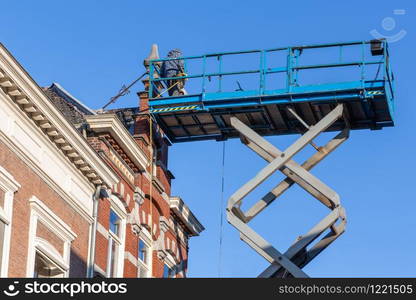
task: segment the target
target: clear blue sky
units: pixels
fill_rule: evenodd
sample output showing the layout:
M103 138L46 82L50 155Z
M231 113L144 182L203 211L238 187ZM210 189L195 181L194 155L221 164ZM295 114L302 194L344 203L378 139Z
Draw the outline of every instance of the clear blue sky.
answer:
M313 173L338 192L347 211L348 223L347 232L304 269L312 277L416 276L416 222L415 171L416 165L414 128L416 101L410 95L414 86L416 5L415 1L325 1L321 0L275 1L212 1L9 1L2 9L0 39L42 87L56 81L92 108L99 108L125 84L130 82L143 72L142 60L147 56L151 43L158 43L162 57L172 48L181 48L185 55L197 55L212 52L318 43L371 39L370 31L376 29L383 34L392 36L403 29L408 33L403 39L390 45L392 66L396 77L396 127L377 131L353 131L350 140L314 169ZM173 193L182 196L206 228L200 237L193 238L190 243L189 277L218 277L221 163L222 143L210 141L175 145L171 147L169 167L176 176L173 186ZM296 237L306 231L327 213L321 204L296 186L258 218L254 226L280 250L285 250ZM222 276L241 277L257 276L268 264L240 240L235 229L225 222L222 255ZM265 163L236 140L226 142L225 199L263 167ZM137 85L130 95L120 99L118 106L135 106ZM283 150L296 136L269 138ZM397 26L388 32L381 22L387 17L393 17ZM406 9L406 15L393 15L393 9Z

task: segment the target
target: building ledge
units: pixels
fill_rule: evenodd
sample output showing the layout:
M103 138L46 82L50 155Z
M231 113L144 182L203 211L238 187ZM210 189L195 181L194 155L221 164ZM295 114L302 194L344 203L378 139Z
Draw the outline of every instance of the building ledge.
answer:
M190 233L191 236L197 236L205 229L201 223L197 219L189 208L180 197L170 197L170 207L173 212L184 224Z

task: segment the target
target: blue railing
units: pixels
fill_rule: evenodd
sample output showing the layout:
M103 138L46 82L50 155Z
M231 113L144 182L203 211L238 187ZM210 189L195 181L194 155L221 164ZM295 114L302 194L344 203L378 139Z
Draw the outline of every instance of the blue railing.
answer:
M198 79L202 82L199 88L196 84L187 84L189 95L201 94L203 100L206 93L217 94L224 98L224 93L231 86L224 84L224 79L231 76L251 75L258 74L258 83L256 88L249 91L242 90L238 82L239 89L231 92L249 96L258 95L270 95L270 91L276 90L276 80L269 81L269 76L283 73L285 80L284 86L279 92L290 94L300 86L310 86L301 82L300 73L310 70L358 67L359 72L353 81L361 83L362 88L368 88L368 82L383 82L384 86L389 89L390 97L393 98L394 90L393 77L389 63L388 42L381 40L383 51L379 56L371 56L370 46L372 41L363 41L288 47L259 50L224 52L195 56L151 60L149 71L149 90L150 100L161 97L165 99L170 97L166 94L166 80L186 80L190 82ZM255 54L259 55L258 68L226 71L224 67L224 60L231 56ZM160 65L166 60L184 60L186 68L186 76L168 77L161 77L159 70ZM303 63L303 57L310 52L315 52L318 58L324 58L324 63ZM269 61L273 54L282 54L286 56L286 62L277 65ZM319 54L326 49L336 49L338 58L327 61L326 54ZM213 78L217 80L217 89L212 92L206 88ZM342 77L344 71L334 72L332 77ZM321 84L326 84L329 79L323 77ZM244 65L245 60L240 60L237 66ZM376 74L372 74L376 71L371 66L377 66ZM196 66L189 66L194 62L198 62ZM354 48L352 55L347 52ZM208 70L208 63L210 63L211 70ZM344 83L351 80L340 80ZM378 77L382 74L382 79ZM337 81L333 84L336 86Z

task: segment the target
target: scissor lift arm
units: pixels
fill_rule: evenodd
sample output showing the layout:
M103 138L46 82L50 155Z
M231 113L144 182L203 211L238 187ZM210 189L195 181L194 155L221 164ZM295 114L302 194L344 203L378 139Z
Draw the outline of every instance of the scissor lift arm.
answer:
M347 139L349 135L349 127L346 121L346 127L323 147L319 147L317 152L301 165L292 160L293 156L309 144L322 132L343 116L343 105L339 104L319 122L311 127L294 143L282 152L235 117L231 119L232 126L240 133L241 139L246 145L269 163L258 174L239 189L229 198L227 208L227 219L240 233L241 239L267 260L271 265L261 273L258 277L308 277L301 269L313 259L344 232L346 221L345 209L341 206L339 195L333 190L313 175L309 171ZM299 185L323 204L330 210L329 214L304 235L299 236L295 242L286 252L282 253L273 246L250 227L248 223L271 203L295 183ZM243 212L240 207L244 198L277 171L281 171L287 177L247 211ZM330 232L308 249L309 246L328 230Z

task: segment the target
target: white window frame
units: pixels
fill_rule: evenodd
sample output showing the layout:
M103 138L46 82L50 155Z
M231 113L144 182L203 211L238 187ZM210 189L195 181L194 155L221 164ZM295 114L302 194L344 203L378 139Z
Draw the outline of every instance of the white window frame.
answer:
M120 219L120 224L119 229L118 236L111 231L109 227L108 232L108 247L107 260L106 275L107 277L122 278L124 269L124 262L125 240L126 226L127 212L123 204L119 198L114 195L110 195L110 209L115 212ZM111 273L115 272L111 268L111 253L113 243L117 243L118 249L116 254L115 277Z
M77 236L66 223L62 220L40 200L33 195L29 200L31 210L30 215L28 257L27 264L26 277L33 278L34 274L35 261L36 253L39 253L61 268L64 272L63 277L69 277L71 243ZM37 226L39 222L63 241L63 254L61 255L58 250L45 240L36 236Z
M148 251L147 256L147 264L140 259L140 253L138 253L137 262L138 260L138 270L137 277L142 278L151 278L152 276L153 249L152 244L152 240L150 232L145 228L142 225L142 227L139 234L139 240L142 240L147 247ZM140 269L144 269L146 272L146 277L140 277ZM140 249L137 250L140 251Z
M0 165L0 188L4 193L4 208L0 207L0 222L4 223L5 229L4 227L3 246L0 250L1 259L0 272L0 277L8 277L8 271L10 248L10 244L12 221L13 205L14 193L21 187L19 183L15 180L13 176L2 167Z
M167 253L166 257L164 259L164 267L165 265L172 270L173 274L173 276L171 277L166 277L169 278L176 278L176 273L177 275L176 269L176 265L174 257L169 253Z
M36 255L38 254L42 256L53 263L54 264L62 271L62 276L55 276L54 278L64 277L68 277L69 274L68 274L70 266L68 264L61 255L50 243L43 239L36 236L35 241L35 252L34 257L36 261ZM32 277L34 277L34 273L35 263L33 267L33 271Z

